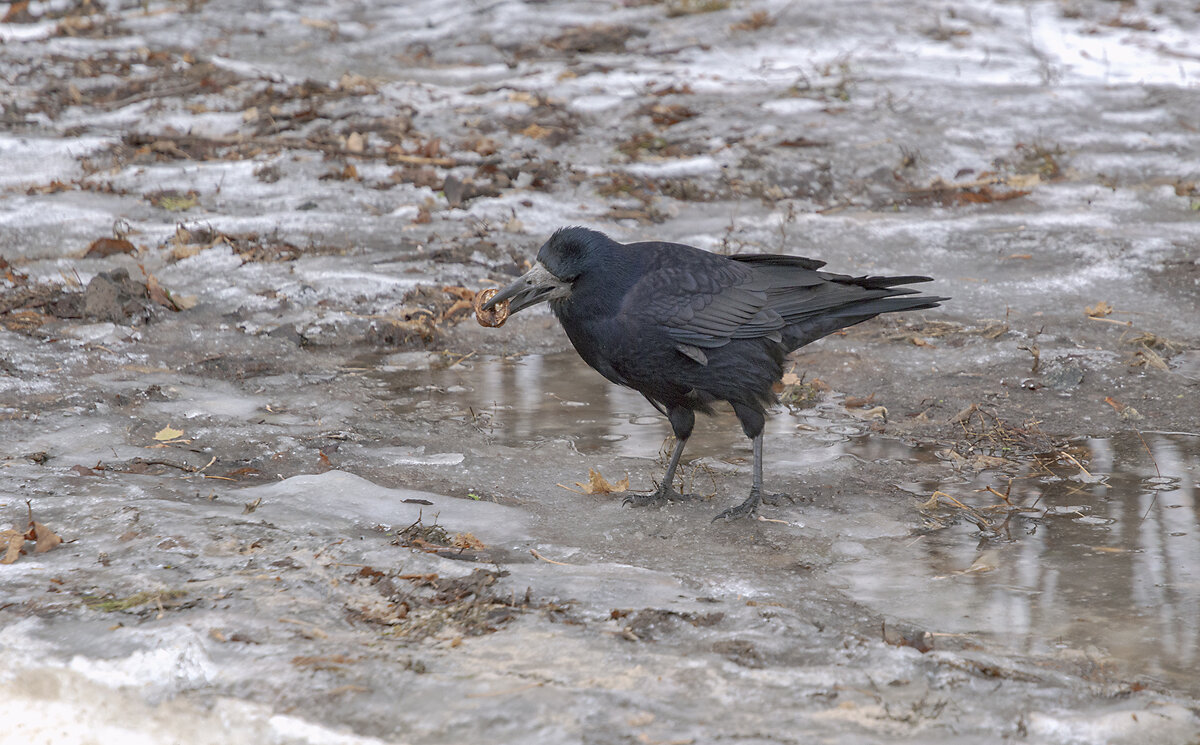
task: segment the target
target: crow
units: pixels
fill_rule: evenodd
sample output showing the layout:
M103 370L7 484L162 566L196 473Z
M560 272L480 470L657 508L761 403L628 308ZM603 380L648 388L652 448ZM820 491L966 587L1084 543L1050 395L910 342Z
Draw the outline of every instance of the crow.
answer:
M818 271L825 262L784 255L750 254L723 256L682 244L657 241L621 244L600 232L580 227L559 228L541 248L531 269L482 305L485 310L507 299L510 314L546 301L582 359L609 381L638 391L669 421L676 439L663 482L652 494L627 499L634 507L687 498L672 486L684 447L693 430L696 411L712 415L715 401L729 402L753 448L753 480L749 498L713 519L735 519L752 515L764 500L775 505L779 496L763 494L762 446L766 407L777 401L772 386L781 380L786 354L831 333L883 313L933 308L949 298L919 295L903 284L931 281L927 276L849 276Z

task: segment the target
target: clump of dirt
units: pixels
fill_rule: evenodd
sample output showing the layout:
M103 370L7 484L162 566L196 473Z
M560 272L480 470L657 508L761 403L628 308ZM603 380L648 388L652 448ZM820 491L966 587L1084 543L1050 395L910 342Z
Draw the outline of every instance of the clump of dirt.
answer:
M153 317L158 307L170 304L169 296L150 275L145 280L133 278L124 267L97 274L81 291L77 278L71 284L56 285L27 282L23 275L12 275L18 279L7 287L0 287L0 323L10 330L29 334L54 319L79 319L135 325L146 323Z
M645 608L635 612L628 610L614 609L611 614L612 619L623 619L628 617L627 625L622 629L622 636L631 641L655 641L674 632L684 623L697 627L711 627L721 622L726 615L721 612L702 613L684 612L661 609Z
M575 26L552 38L543 39L542 44L556 51L574 54L605 53L619 53L625 51L627 42L632 38L643 37L648 34L648 30L622 25L595 24L588 26Z
M494 632L532 605L528 592L522 598L498 592L495 586L500 579L508 575L506 571L476 568L467 576L448 578L435 573L411 574L379 571L370 567L364 567L350 577L351 581L369 586L386 600L386 608L356 613L360 620L383 623L391 627L388 635L410 641L419 641L434 635L479 636Z

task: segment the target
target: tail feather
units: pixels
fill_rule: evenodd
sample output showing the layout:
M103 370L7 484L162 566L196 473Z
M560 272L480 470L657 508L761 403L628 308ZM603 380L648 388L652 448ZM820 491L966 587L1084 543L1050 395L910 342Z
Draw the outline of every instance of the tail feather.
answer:
M887 297L878 297L859 302L851 302L827 312L787 326L784 330L782 343L789 352L837 331L868 320L884 313L929 309L939 307L941 302L950 299L946 297L914 295L912 290L895 292Z
M841 280L834 280L846 284L852 284L867 289L882 289L894 287L900 285L933 281L932 277L912 275L910 276L866 276Z
M921 296L892 296L870 300L866 302L849 304L832 311L828 315L836 317L853 317L864 316L863 320L884 313L926 309L939 307L941 301L950 299L945 297Z

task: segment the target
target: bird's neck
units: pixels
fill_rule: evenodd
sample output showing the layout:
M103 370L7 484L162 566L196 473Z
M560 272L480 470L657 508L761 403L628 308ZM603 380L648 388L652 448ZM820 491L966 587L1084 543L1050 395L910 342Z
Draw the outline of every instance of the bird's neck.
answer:
M570 295L550 302L551 310L564 324L612 317L619 312L626 294L633 286L640 275L639 257L626 251L614 251L612 256L601 264L601 268L584 272L574 281Z

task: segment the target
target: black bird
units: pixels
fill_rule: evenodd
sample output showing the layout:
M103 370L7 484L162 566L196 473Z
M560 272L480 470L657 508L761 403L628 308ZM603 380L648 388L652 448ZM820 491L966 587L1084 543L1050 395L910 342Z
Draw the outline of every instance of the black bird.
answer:
M676 440L665 477L655 493L626 500L635 506L685 498L672 487L675 473L698 411L711 415L714 401L729 401L753 447L753 484L747 500L717 516L729 519L752 515L763 500L762 445L766 406L777 400L771 388L781 377L787 353L834 332L882 313L932 308L948 298L925 296L898 285L932 280L924 276L854 277L817 271L825 262L798 257L758 254L723 256L685 245L665 242L617 243L602 233L580 227L559 228L540 249L533 268L482 306L486 309L507 298L511 314L546 300L582 359L611 382L637 390L670 421Z

